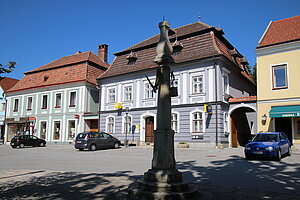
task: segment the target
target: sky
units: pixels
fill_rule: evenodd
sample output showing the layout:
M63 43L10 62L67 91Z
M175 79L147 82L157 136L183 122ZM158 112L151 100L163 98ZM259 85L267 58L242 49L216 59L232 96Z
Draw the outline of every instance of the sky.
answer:
M165 18L171 25L171 29L193 23L199 20L209 25L222 28L225 34L224 36L239 52L245 56L251 67L256 63L256 56L255 49L259 40L270 22L300 15L300 0L198 0L115 0L111 1L107 0L0 0L0 64L7 64L9 60L18 63L13 73L1 75L3 76L20 79L24 76L24 72L32 70L62 57L74 54L78 51L91 51L97 54L98 44L109 44L109 64L114 60L114 53L121 51L154 35L159 33L158 23Z

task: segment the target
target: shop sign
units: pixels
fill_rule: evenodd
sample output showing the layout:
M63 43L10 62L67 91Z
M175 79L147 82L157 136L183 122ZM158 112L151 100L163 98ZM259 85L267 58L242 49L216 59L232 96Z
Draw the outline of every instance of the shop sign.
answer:
M77 114L75 114L74 117L75 119L79 119L81 117Z

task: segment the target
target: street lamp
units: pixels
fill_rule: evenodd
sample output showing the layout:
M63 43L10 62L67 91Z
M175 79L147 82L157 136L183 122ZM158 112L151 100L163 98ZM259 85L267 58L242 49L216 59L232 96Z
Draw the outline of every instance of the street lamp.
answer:
M129 107L126 107L125 110L125 115L126 113L125 120L125 125L126 123L125 130L125 147L128 147L127 132L128 134L128 119Z

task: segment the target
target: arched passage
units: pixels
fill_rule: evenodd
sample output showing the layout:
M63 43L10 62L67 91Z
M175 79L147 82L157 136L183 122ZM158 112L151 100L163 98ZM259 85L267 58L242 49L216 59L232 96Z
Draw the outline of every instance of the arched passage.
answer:
M252 133L254 129L255 131L256 123L256 109L251 106L241 105L242 106L237 106L234 108L229 112L230 116L230 135L231 135L230 139L231 147L245 146L252 137L251 136L251 131Z

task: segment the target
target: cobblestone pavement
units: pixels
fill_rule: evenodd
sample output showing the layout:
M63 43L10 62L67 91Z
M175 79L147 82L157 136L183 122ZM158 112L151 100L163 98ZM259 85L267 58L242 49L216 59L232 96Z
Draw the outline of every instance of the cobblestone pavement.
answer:
M76 170L77 168L70 168L70 170L59 170L60 166L54 157L60 154L70 166L75 164L68 161L67 153L75 150L64 147L59 147L61 151L55 147L50 147L47 149L41 149L37 148L17 150L12 151L6 147L0 146L0 199L48 199L77 200L82 199L127 200L127 190L128 186L137 180L143 178L141 171L147 171L144 165L140 170L138 165L134 171L132 166L130 166L131 170L116 170L115 166L111 166L111 172L104 167L90 170ZM184 180L187 180L198 186L199 195L195 199L236 200L261 200L272 199L279 200L283 199L292 200L300 200L300 166L299 164L300 152L296 151L292 157L288 158L284 158L282 162L266 161L246 161L242 156L242 150L227 149L221 151L212 149L208 150L194 149L177 149L177 166L183 173ZM16 161L15 166L7 167L8 164L3 162L13 162L7 154L20 159L25 156L28 152L37 153L37 151L45 151L55 164L45 168L45 163L38 166L32 167L22 164L24 161ZM143 155L148 157L144 160L149 160L149 153L151 156L152 148L135 148L112 151L83 152L74 152L79 153L85 157L91 155L104 156L107 162L111 161L103 154L108 154L113 156L131 153L131 156L141 159L138 155ZM196 155L203 158L200 161L190 159ZM269 183L271 187L261 187ZM98 165L105 164L101 161ZM32 159L29 155L27 159ZM52 159L51 154L55 155ZM189 152L189 156L185 155Z

